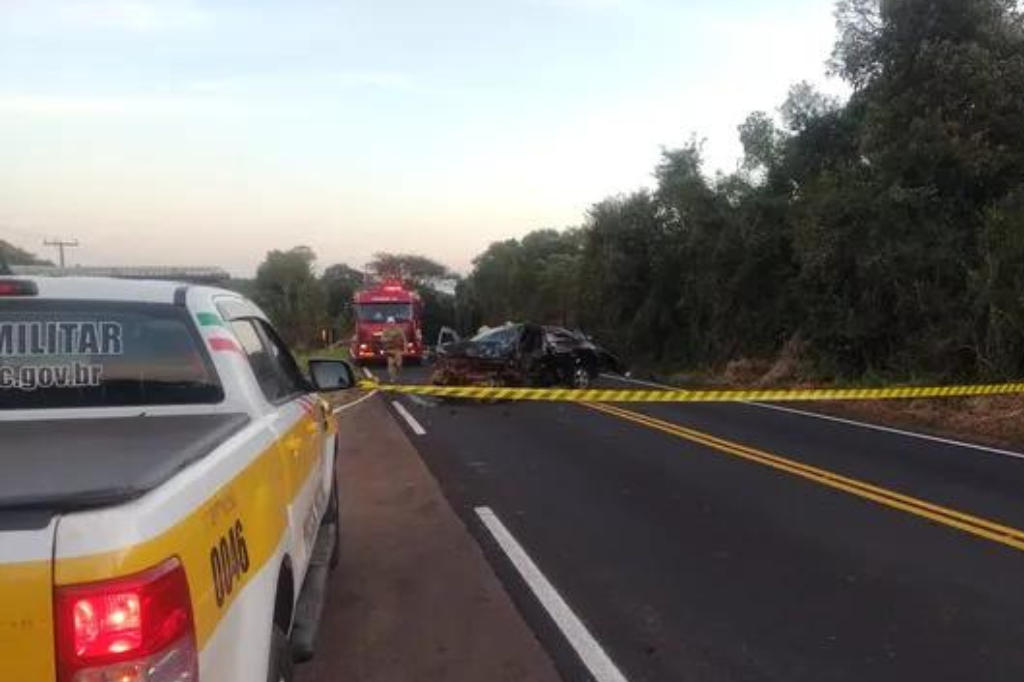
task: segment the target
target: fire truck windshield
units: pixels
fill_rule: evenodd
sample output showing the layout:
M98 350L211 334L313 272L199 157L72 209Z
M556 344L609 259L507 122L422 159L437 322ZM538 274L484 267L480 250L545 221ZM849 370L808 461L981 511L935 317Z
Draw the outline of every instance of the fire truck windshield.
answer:
M412 313L412 306L407 303L364 303L356 306L358 316L360 321L369 322L386 322L389 317L393 317L397 321L407 321L411 319Z

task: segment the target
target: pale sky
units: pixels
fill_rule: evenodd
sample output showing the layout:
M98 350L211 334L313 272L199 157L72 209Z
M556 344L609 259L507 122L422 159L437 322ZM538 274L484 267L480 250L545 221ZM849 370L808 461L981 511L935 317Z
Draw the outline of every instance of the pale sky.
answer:
M843 84L826 79L824 63L835 40L831 1L820 0L275 0L0 0L0 237L52 258L40 241L49 236L77 237L83 246L70 252L69 262L91 265L221 265L237 275L250 275L268 249L311 245L323 266L339 261L361 267L377 249L421 253L463 271L490 242L543 228L582 224L589 206L607 196L648 186L661 148L680 145L693 133L705 138L709 171L734 169L740 150L735 127L753 110L775 111L792 83L807 79L828 92L843 93Z

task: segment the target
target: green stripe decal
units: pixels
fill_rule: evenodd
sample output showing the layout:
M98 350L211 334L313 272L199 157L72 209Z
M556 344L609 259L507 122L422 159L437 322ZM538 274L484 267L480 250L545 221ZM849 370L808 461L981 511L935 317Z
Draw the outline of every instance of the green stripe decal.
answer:
M204 327L220 327L224 326L220 317L216 313L208 312L199 312L196 316L200 325Z

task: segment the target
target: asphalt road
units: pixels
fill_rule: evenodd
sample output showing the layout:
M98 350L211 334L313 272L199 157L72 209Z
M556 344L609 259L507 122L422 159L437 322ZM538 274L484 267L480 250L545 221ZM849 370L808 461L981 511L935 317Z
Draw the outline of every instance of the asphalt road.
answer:
M342 443L338 465L342 526L340 563L331 576L314 660L296 667L296 682L557 682L558 674L464 526L450 508L436 482L379 398L338 394Z
M1024 459L755 405L667 405L597 409L581 405L449 403L385 395L390 409L437 479L565 680L694 681L780 680L785 682L948 680L1018 681L1024 678L1024 520ZM538 589L508 546L483 519L496 517L549 585ZM407 372L406 381L423 380L421 370Z

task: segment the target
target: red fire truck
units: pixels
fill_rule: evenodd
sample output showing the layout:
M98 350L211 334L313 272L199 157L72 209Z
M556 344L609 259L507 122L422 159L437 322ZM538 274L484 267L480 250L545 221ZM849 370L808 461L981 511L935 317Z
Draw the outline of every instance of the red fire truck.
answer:
M417 292L408 288L399 280L386 280L381 283L355 293L354 304L356 324L350 350L352 360L361 363L385 359L381 337L390 317L402 328L408 342L404 358L415 363L423 359L423 337L422 330L423 308L422 300Z

